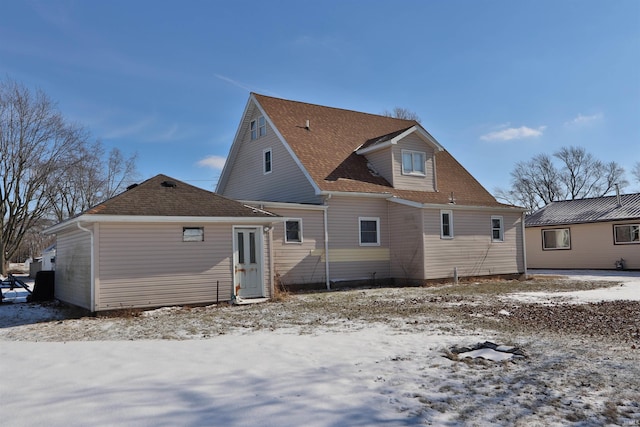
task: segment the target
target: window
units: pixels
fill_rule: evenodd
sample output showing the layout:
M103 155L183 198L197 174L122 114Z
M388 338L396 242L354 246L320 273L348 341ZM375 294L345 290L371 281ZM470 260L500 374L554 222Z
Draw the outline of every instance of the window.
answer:
M359 220L359 242L361 246L380 246L379 237L379 218L364 218L360 217Z
M201 227L183 227L183 242L195 242L204 241L204 229Z
M264 116L260 116L257 120L253 120L250 122L250 126L251 140L255 140L259 137L266 135L266 121Z
M285 243L302 243L302 219L289 219L285 221Z
M425 176L425 153L416 151L402 150L402 174L413 175L418 175Z
M542 230L543 244L543 250L566 250L571 249L570 240L570 228L564 228L562 229L556 229Z
M271 147L267 149L263 150L263 172L264 174L268 174L272 172L272 152Z
M640 244L640 224L626 224L622 225L614 225L614 244Z
M491 216L492 238L492 242L500 242L504 241L503 216Z
M454 237L453 230L453 216L451 210L441 210L441 239L451 239Z

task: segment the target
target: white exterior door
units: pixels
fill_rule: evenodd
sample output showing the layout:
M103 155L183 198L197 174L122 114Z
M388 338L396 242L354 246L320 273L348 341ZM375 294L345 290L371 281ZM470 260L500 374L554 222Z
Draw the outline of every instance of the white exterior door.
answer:
M262 268L262 261L263 257L262 250L263 246L261 228L257 227L239 227L234 229L234 288L235 296L243 298L249 298L264 297Z

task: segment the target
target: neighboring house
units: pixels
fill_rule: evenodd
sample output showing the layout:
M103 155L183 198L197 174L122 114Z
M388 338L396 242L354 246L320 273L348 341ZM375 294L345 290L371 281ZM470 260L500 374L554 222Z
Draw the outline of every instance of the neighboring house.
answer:
M219 194L274 212L285 218L285 222L276 224L273 243L274 270L279 282L285 285L307 285L321 283L329 287L335 282L387 281L419 283L434 279L491 275L511 275L525 272L523 209L497 202L418 122L251 94L246 106L217 187Z
M56 234L57 253L56 260L55 298L94 312L124 308L187 304L198 304L242 298L270 297L274 289L271 245L271 229L281 218L268 212L248 206L162 175L158 175L72 218L45 230L49 234Z
M527 268L578 269L613 269L617 268L640 269L640 193L623 195L553 202L526 218L526 238Z
M42 270L48 271L55 270L56 248L56 244L54 243L42 251L42 255L41 260L42 265L41 266Z

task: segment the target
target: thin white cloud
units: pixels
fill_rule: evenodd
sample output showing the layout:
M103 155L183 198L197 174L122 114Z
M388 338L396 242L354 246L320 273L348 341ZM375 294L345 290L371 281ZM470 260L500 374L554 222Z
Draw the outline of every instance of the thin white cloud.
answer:
M546 128L546 126L540 126L534 129L526 126L522 126L518 128L512 127L497 131L491 132L481 136L480 139L484 141L508 141L510 140L537 137L541 136Z
M578 116L571 120L564 122L565 126L582 126L587 125L600 120L604 117L602 113L597 113L592 115L586 115L578 114Z
M216 170L222 170L226 161L226 157L211 155L197 162L197 166L210 168Z

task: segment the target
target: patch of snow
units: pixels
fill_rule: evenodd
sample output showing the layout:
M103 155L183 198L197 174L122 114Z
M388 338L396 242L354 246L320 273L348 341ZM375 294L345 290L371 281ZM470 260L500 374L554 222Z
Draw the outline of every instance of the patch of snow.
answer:
M482 349L473 350L468 352L460 353L457 357L464 358L481 358L492 361L499 362L513 359L514 355L513 353L504 352L488 348L480 348Z

